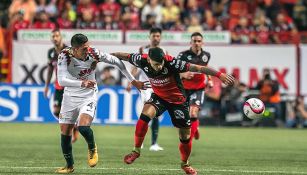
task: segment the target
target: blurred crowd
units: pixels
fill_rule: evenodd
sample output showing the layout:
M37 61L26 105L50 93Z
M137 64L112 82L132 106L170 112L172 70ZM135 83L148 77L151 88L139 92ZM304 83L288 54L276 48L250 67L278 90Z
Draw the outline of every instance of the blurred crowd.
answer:
M219 31L224 30L229 30L233 32L232 39L234 43L285 43L289 41L290 35L298 31L307 30L307 0L13 0L10 5L9 0L4 0L3 4L7 1L7 7L2 9L7 16L2 13L2 25L10 28L15 31L20 29L29 28L41 29L48 28L48 29L57 27L66 29L75 28L79 29L132 30L145 30L155 27L159 27L165 30L198 32L209 30Z

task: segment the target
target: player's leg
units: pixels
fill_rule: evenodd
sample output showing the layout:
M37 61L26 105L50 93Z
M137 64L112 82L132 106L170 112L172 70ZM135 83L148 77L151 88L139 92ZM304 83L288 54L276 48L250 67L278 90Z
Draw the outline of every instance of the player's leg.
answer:
M148 149L151 151L160 151L165 150L162 147L161 148L157 142L158 137L159 133L159 119L158 117L154 117L151 122L152 140L151 147Z
M96 108L96 102L92 101L91 101L80 108L80 114L78 124L77 122L79 133L83 136L86 141L88 145L88 165L91 167L93 167L97 165L98 161L98 153L97 146L95 143L94 135L93 131L90 126L91 126L92 121L95 116Z
M163 148L159 146L157 142L159 131L159 119L158 117L154 117L151 121L151 145L149 149L151 151L159 151L163 150ZM152 89L147 89L144 91L142 91L141 96L142 100L144 104L149 100L153 91Z
M61 108L63 98L64 90L65 89L55 89L54 98L53 114L55 115L58 119ZM71 142L74 143L78 138L78 130L77 126L74 126L72 136L72 138Z
M140 117L137 122L135 130L134 148L132 152L124 157L124 162L128 164L129 164L133 163L135 159L137 159L140 155L141 150L141 146L143 142L147 132L148 128L148 124L152 118L164 112L165 111L164 107L157 96L153 93L151 97L148 101L144 106Z
M74 161L72 151L72 145L71 141L72 133L72 129L74 126L75 121L76 123L77 116L75 110L67 112L64 113L61 113L60 116L59 120L61 132L61 144L62 152L66 161L66 166L56 170L56 173L66 174L74 171Z
M63 90L61 90L55 89L54 98L53 112L54 116L57 116L55 117L59 118L60 111L62 102L63 94Z
M199 120L198 118L199 112L204 101L204 90L197 90L199 91L195 91L190 97L190 110L189 112L191 120L191 139L196 138L194 139L198 140L200 136L198 128L199 128Z
M191 105L190 107L190 111L189 114L190 112L191 122L191 139L196 138L194 139L198 140L200 136L199 133L198 129L199 125L198 115L199 111L199 107L195 105Z
M186 174L193 175L197 175L197 171L189 164L189 158L191 153L192 147L192 143L190 135L190 128L179 128L179 140L180 138L179 148L181 159L181 167L185 172Z
M179 141L180 139L179 148L181 160L181 167L186 173L187 174L196 175L197 171L193 168L190 166L189 161L188 162L191 153L192 147L192 143L190 135L191 133L191 125L189 113L189 105L186 101L184 104L178 105L169 105L168 111L169 111L172 121L173 125L178 128L179 128Z

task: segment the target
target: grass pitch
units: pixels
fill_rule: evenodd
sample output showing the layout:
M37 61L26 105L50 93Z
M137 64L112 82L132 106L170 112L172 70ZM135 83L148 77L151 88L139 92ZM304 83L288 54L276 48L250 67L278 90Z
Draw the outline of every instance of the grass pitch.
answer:
M206 174L223 175L258 174L282 174L286 175L297 174L307 174L307 130L272 129L264 128L223 128L208 127L200 129L201 135L200 140L194 142L193 149L190 160L192 165L197 169L200 175ZM178 147L178 133L176 129L171 127L160 127L159 143L165 150L161 152L151 152L148 150L150 143L150 129L147 135L141 157L131 165L124 164L123 159L124 155L130 152L133 146L134 126L96 126L93 126L100 158L98 165L92 169L87 166L87 146L82 136L73 146L73 150L75 161L75 174L152 175L177 175L184 174L180 167L180 163ZM64 159L61 153L59 127L57 124L31 124L9 123L0 123L0 174L54 174L55 169L64 165Z

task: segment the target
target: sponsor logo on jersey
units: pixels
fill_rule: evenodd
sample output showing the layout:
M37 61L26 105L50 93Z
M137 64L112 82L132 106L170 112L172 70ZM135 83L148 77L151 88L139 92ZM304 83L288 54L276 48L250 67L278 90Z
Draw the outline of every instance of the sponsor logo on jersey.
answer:
M148 72L148 67L146 67L145 66L144 71Z
M154 85L156 86L165 84L170 82L170 80L168 77L164 79L156 79L150 78L150 82Z
M200 100L196 100L198 101L195 101L195 104L199 106L200 104Z
M203 62L208 62L209 58L208 59L207 55L203 55L202 58Z
M183 70L184 69L187 62L186 61L182 61L182 63L180 67L180 70Z
M184 114L182 110L175 110L174 113L176 119L184 119Z
M162 74L166 75L168 72L168 70L165 66L162 72Z

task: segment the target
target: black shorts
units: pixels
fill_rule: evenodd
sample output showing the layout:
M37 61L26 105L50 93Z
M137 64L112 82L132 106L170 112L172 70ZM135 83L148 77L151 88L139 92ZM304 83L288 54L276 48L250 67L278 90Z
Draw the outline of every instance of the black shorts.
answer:
M187 100L189 101L189 105L192 106L196 106L200 107L204 102L205 93L203 89L199 89L201 90L185 90L186 92L187 98L188 96Z
M55 89L54 98L54 106L62 107L61 106L63 97L64 89L61 90Z
M188 102L185 102L181 104L173 104L166 101L157 96L155 93L152 93L150 99L144 104L149 104L153 105L156 109L156 117L159 116L167 110L169 113L170 114L173 125L178 128L190 128L191 126L190 118L189 113L189 106Z

